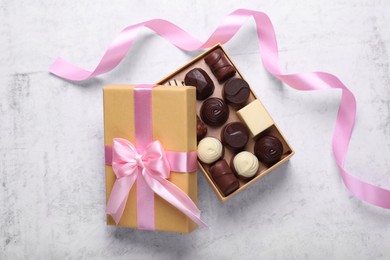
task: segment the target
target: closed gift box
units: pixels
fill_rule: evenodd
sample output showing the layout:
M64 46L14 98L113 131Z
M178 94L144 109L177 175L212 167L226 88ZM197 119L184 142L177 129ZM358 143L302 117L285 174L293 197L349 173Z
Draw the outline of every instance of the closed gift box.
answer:
M163 87L157 86L151 90L151 107L152 139L160 142L164 150L175 152L192 152L196 151L196 118L195 89L191 87L176 88L174 87ZM135 90L133 85L110 85L103 88L104 98L104 141L106 147L112 146L113 138L122 138L128 140L132 143L136 143L135 132L135 104L134 100ZM154 220L155 230L188 233L195 229L197 225L176 208L156 194L154 194ZM175 172L171 171L168 181L180 188L197 205L197 174L196 170L192 172ZM137 182L135 182L129 193L122 217L117 225L120 226L138 228L137 211ZM106 165L106 194L108 202L116 177L112 166ZM116 224L113 218L107 214L107 224L112 226ZM137 111L142 116L142 111Z

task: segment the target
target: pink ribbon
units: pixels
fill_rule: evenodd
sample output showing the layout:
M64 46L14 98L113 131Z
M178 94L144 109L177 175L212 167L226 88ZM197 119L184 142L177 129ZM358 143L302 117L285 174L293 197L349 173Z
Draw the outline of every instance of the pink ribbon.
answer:
M117 178L115 182L108 201L106 212L113 217L114 221L118 224L125 208L128 195L135 181L137 181L137 225L139 229L151 230L155 230L154 197L155 193L178 209L200 226L207 226L200 218L200 211L188 195L176 186L167 180L170 175L170 171L187 172L197 171L197 158L196 151L190 152L169 152L167 156L159 141L153 141L152 134L152 89L156 85L137 85L134 89L134 119L136 147L127 140L114 137L112 147L106 146L106 160L107 164L111 164L114 172Z
M135 181L142 180L143 187L138 186L137 181L137 193L139 189L149 189L170 203L181 211L192 220L200 226L206 226L200 219L200 211L188 196L176 186L167 180L169 178L171 169L163 148L159 141L154 141L144 148L142 154L138 153L137 150L132 143L125 139L119 138L114 138L112 148L112 167L117 179L115 182L107 204L107 214L111 215L117 224L120 220L125 207L129 192ZM138 228L154 230L154 207L151 206L152 201L148 201L149 197L141 196L141 203L137 203L137 214Z
M169 163L171 171L176 172L193 172L197 171L198 167L197 164L197 152L196 150L188 152L178 152L166 151L165 149L165 156ZM108 165L112 165L112 146L105 145L105 164Z
M229 14L205 42L200 41L179 27L167 21L159 19L154 19L127 27L113 41L94 71L91 72L80 68L60 58L56 60L49 70L53 74L66 79L78 81L88 79L109 71L118 65L123 58L135 39L140 28L146 27L154 31L180 49L190 51L208 48L219 42L223 44L230 40L247 20L252 17L255 21L260 50L260 55L266 69L274 76L295 89L303 91L329 89L341 89L342 96L332 140L334 157L344 183L351 193L363 201L385 208L390 209L390 190L368 183L348 173L343 166L355 121L356 111L356 100L351 91L334 75L322 72L312 72L292 74L284 74L280 68L279 61L277 43L273 26L268 16L262 12L244 9L239 9Z

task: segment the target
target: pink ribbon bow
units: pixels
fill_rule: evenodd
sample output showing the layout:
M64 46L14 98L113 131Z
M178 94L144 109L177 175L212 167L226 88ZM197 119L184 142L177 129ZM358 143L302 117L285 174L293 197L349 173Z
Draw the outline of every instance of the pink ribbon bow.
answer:
M112 164L113 170L117 178L112 189L107 205L107 214L111 215L116 223L118 224L124 211L129 193L137 178L142 178L150 189L182 212L188 217L200 226L207 226L200 218L200 211L191 199L179 188L167 180L170 175L170 166L160 141L152 141L140 154L132 143L125 139L119 138L114 138L112 148ZM154 215L148 214L138 221L142 227L142 223L148 223L154 220ZM142 207L147 207L147 205L141 203L138 210L142 211Z

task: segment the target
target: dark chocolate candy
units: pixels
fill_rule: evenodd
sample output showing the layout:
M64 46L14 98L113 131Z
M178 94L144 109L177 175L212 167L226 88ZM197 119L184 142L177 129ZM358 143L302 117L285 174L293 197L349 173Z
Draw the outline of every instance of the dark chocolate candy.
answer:
M213 82L206 72L203 69L199 68L195 68L191 70L185 75L184 83L188 86L192 86L196 87L196 98L199 100L203 100L213 94L215 87Z
M197 117L197 141L199 141L203 138L204 138L207 133L207 126L203 123L199 117L198 115Z
M220 190L223 194L225 196L229 195L231 193L239 188L239 184L238 180L227 163L224 159L217 161L215 164L210 167L210 170L211 176Z
M268 166L270 166L276 163L280 160L283 153L283 146L279 139L271 135L267 135L258 139L255 144L254 149L254 153L259 160Z
M247 128L243 123L239 122L233 122L228 124L222 129L221 136L222 143L235 152L237 152L244 149L249 139L249 133Z
M224 124L227 120L229 116L229 109L225 102L222 99L213 97L204 101L202 105L200 110L200 114L202 121L208 125L213 126L220 126Z
M212 72L218 80L220 82L222 82L234 76L236 72L235 68L232 66L224 54L221 49L216 49L216 50L212 52L205 57L205 61L210 68Z
M225 83L223 90L223 96L226 102L229 103L235 107L239 108L243 106L245 104L249 97L250 93L250 89L248 84L245 80L238 78L234 78L229 80Z

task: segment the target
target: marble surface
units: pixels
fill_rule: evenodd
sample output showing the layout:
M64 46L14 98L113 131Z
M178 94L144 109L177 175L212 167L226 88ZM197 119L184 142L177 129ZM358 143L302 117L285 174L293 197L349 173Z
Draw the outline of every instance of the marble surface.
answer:
M0 0L0 259L262 259L390 259L390 211L371 206L354 198L343 185L332 157L330 141L340 98L339 90L305 93L292 90L266 73L259 59L253 21L247 23L226 48L243 74L256 91L296 151L291 161L225 204L219 202L203 176L199 174L199 204L209 228L200 229L189 235L149 232L109 227L105 225L105 193L103 163L103 148L102 86L111 83L153 83L198 54L181 52L146 29L125 59L114 71L99 78L80 83L67 82L47 73L48 66L59 55L85 68L93 68L114 36L127 25L157 17L166 18L176 23L204 40L228 13L239 7L253 8L267 12L274 23L279 43L282 68L287 72L326 71L338 75L355 94L358 102L358 116L345 167L365 180L390 188L390 69L389 65L390 31L390 2L365 0L287 1L216 1L139 1L14 1Z

